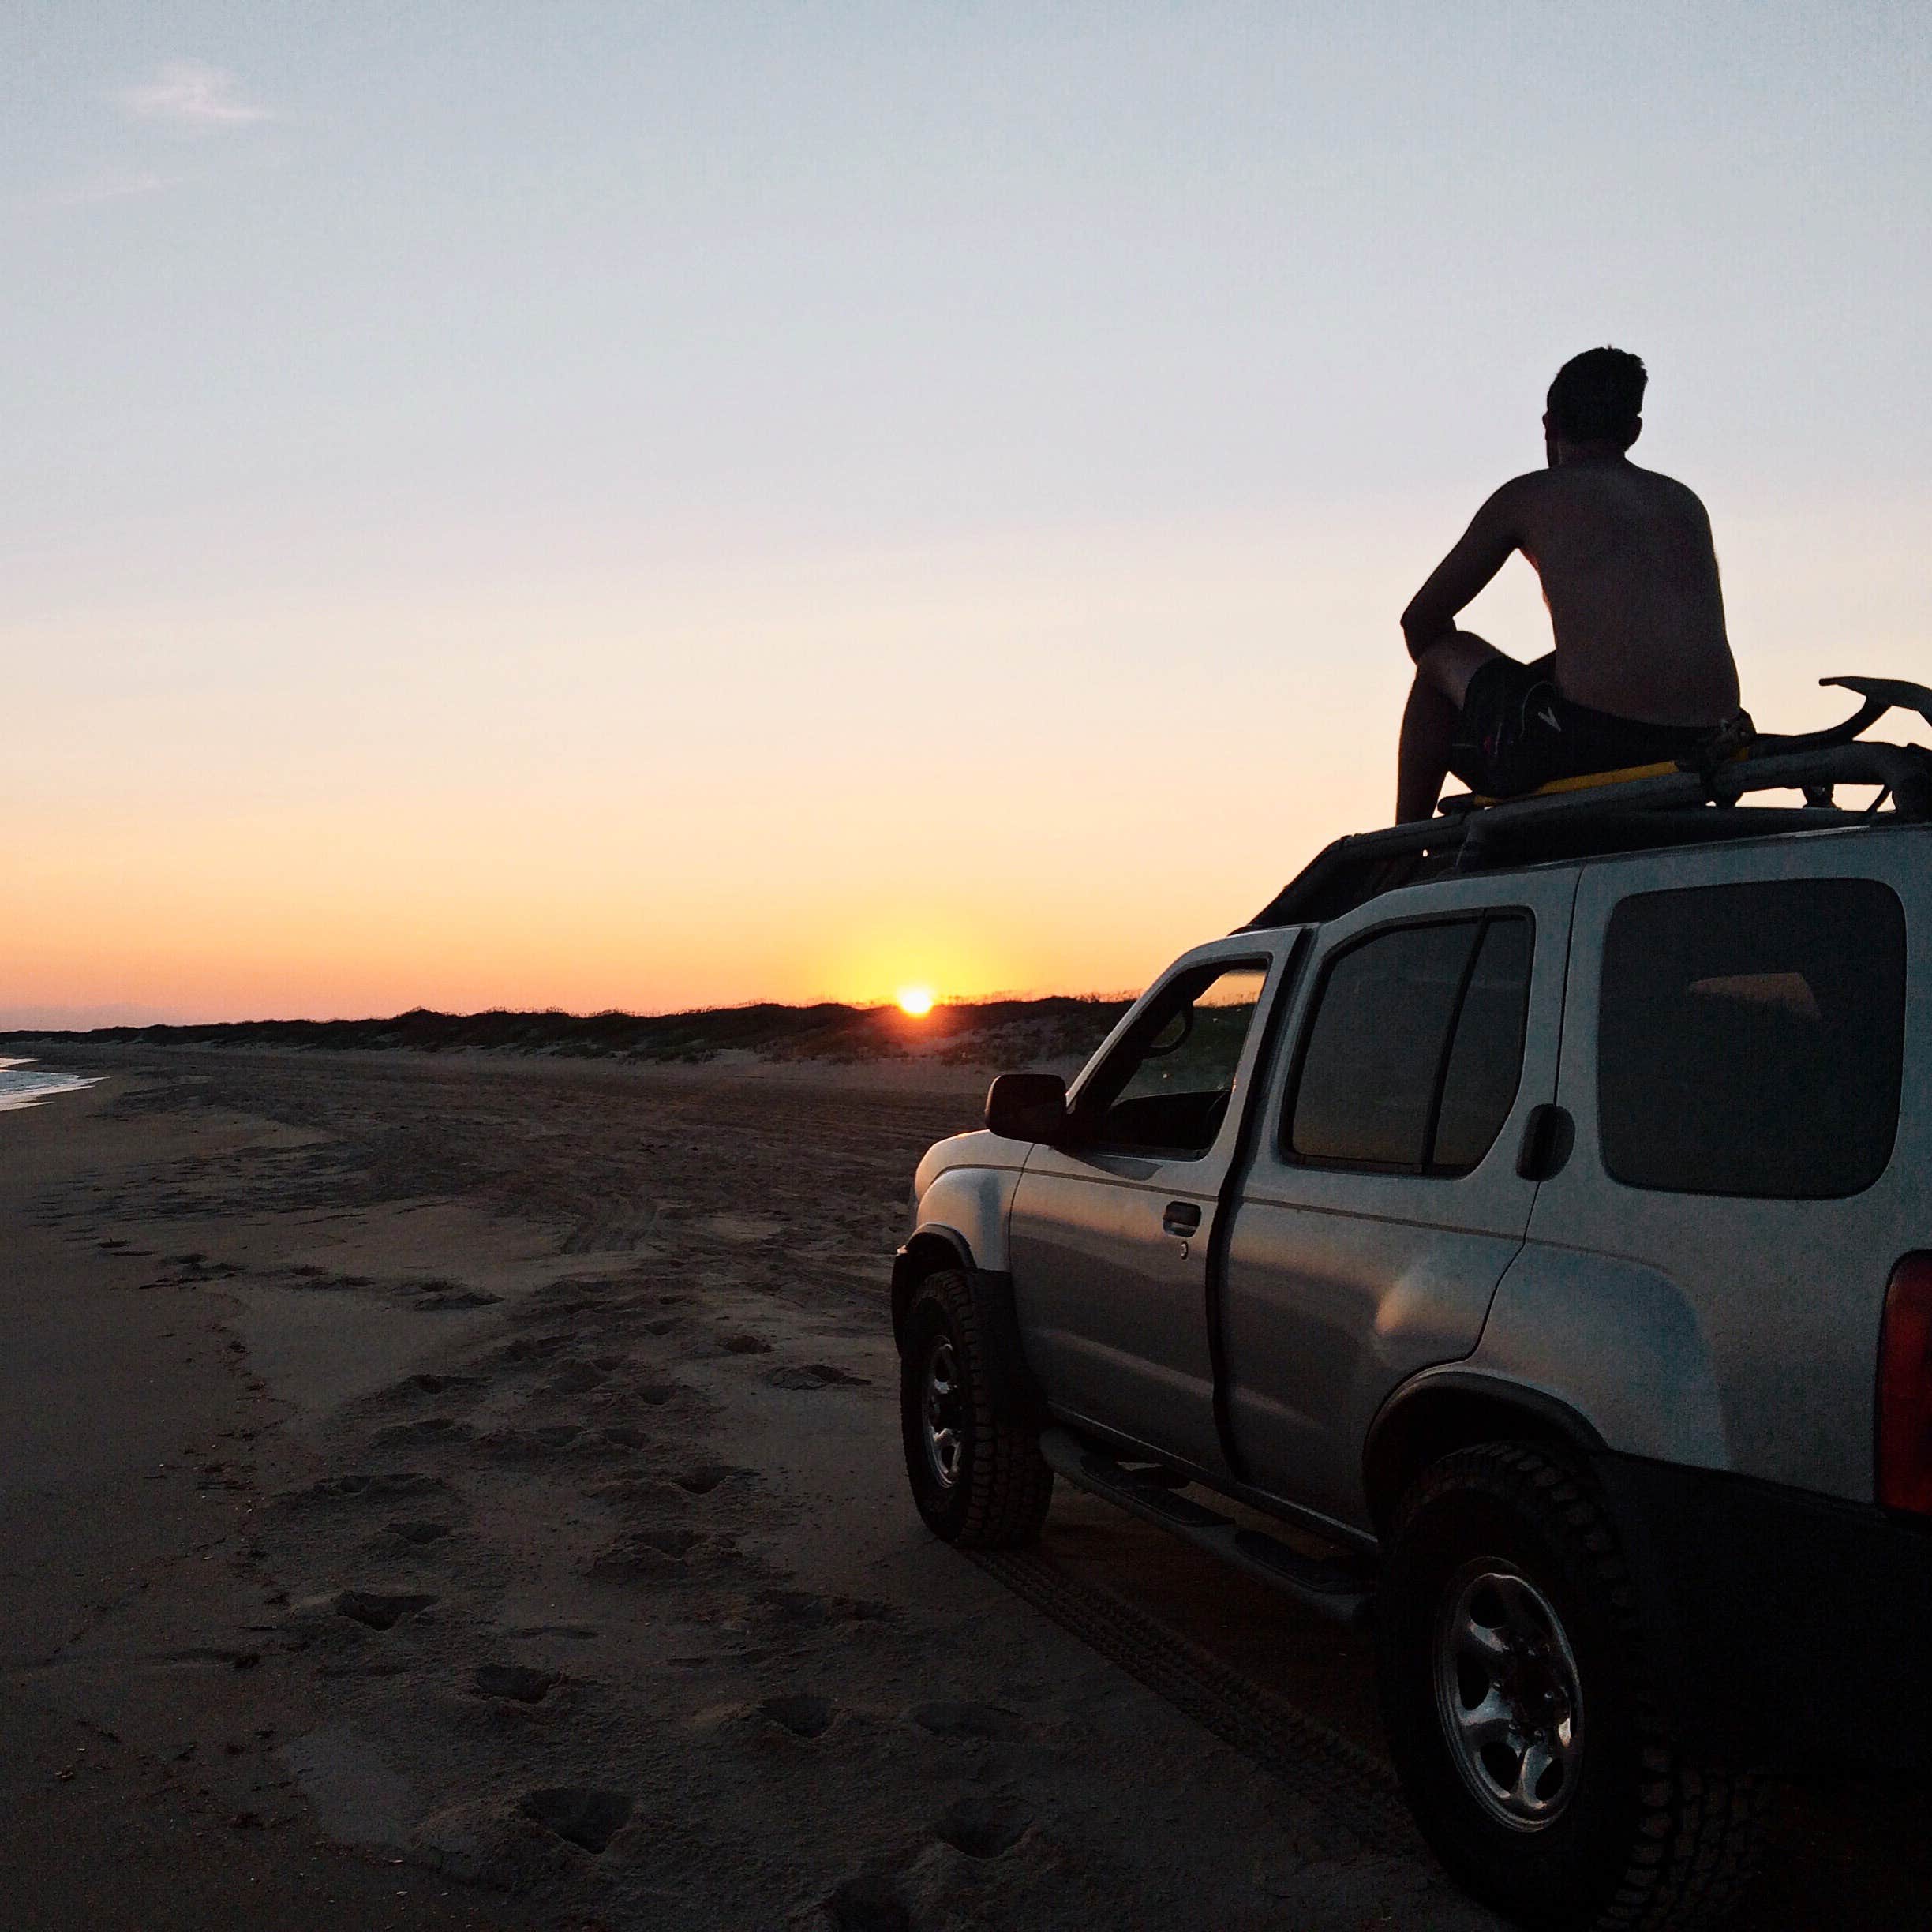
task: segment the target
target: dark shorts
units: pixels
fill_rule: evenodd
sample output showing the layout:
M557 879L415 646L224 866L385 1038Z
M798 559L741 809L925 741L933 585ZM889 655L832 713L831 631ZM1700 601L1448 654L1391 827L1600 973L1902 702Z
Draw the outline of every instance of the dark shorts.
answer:
M1554 682L1552 654L1526 665L1500 653L1481 665L1470 680L1449 762L1451 772L1481 795L1505 797L1529 792L1556 779L1589 775L1692 756L1715 736L1717 726L1660 726L1579 706L1563 695Z

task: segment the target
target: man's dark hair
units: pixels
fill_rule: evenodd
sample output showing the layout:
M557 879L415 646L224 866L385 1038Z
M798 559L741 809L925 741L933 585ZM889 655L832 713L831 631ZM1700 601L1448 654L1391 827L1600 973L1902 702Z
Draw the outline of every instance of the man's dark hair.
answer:
M1575 443L1615 441L1627 444L1633 435L1632 426L1640 415L1647 373L1640 358L1612 346L1590 349L1571 358L1560 368L1548 392L1547 404L1553 430L1563 440Z

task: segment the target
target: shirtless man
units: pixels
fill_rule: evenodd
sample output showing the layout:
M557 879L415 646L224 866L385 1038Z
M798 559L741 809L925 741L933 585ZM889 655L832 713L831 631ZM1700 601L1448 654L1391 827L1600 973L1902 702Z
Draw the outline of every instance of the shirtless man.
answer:
M1504 484L1403 612L1401 626L1417 671L1401 728L1398 820L1432 816L1447 771L1486 796L1529 792L1556 778L1679 758L1738 715L1739 685L1726 632L1720 579L1708 517L1700 500L1683 484L1632 464L1626 453L1639 433L1646 370L1637 357L1608 346L1589 350L1564 364L1549 389L1544 421L1548 466ZM1553 627L1554 653L1526 666L1455 623L1457 616L1518 549L1537 568Z

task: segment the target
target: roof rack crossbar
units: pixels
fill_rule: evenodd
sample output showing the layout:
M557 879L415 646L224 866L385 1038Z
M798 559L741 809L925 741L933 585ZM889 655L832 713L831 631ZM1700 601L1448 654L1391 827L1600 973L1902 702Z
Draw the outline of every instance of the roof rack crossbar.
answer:
M1506 848L1520 852L1539 831L1573 833L1583 837L1566 856L1588 856L1587 829L1593 822L1602 823L1607 850L1628 849L1631 822L1646 814L1657 816L1661 844L1679 844L1707 834L1702 808L1717 807L1727 817L1750 792L1868 784L1890 792L1895 818L1908 822L1932 818L1932 754L1916 746L1857 742L1747 758L1707 771L1692 768L1653 777L1476 807L1450 806L1440 817L1346 837L1329 844L1240 931L1331 917L1408 881L1426 859L1455 854L1457 871L1470 872L1501 859ZM1853 824L1868 814L1825 806L1762 810L1763 831ZM1662 828L1672 814L1686 814L1682 827ZM1726 823L1720 836L1748 836Z

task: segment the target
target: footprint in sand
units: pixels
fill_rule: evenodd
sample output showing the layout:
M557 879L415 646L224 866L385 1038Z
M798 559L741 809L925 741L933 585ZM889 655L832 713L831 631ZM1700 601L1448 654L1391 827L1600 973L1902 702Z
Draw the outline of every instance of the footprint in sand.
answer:
M399 1393L412 1390L429 1395L438 1395L450 1391L464 1390L477 1386L480 1378L474 1376L455 1374L419 1373L408 1377L403 1383L399 1385Z
M588 1500L623 1502L634 1506L639 1504L683 1506L688 1503L689 1493L661 1478L635 1472L594 1484L583 1492Z
M773 1370L763 1379L771 1386L785 1390L813 1390L837 1384L870 1386L870 1379L844 1371L831 1364L814 1363L798 1366L788 1366Z
M770 1353L773 1345L754 1334L741 1333L721 1339L720 1346L724 1353L739 1355Z
M560 1672L511 1664L485 1664L477 1667L474 1674L473 1687L477 1694L530 1705L539 1703L564 1680Z
M429 1519L416 1521L392 1521L386 1526L388 1533L407 1544L419 1547L425 1546L440 1540L451 1533L451 1525Z
M280 1271L298 1286L308 1290L332 1293L369 1287L373 1285L370 1277L353 1275L336 1275L317 1266L301 1265Z
M680 1386L674 1383L654 1383L640 1387L636 1392L639 1399L651 1406L661 1406L672 1402L684 1391Z
M709 1541L700 1532L673 1526L657 1526L621 1535L597 1556L587 1567L586 1574L594 1581L620 1582L667 1578L685 1571L689 1558Z
M546 1386L551 1394L562 1395L581 1394L598 1387L608 1380L608 1374L585 1361L574 1361L561 1365Z
M1018 1714L1000 1706L984 1703L940 1702L916 1706L910 1714L914 1723L935 1736L947 1739L1011 1740L1024 1735L1024 1726Z
M534 1791L526 1795L520 1805L522 1814L566 1840L594 1854L601 1854L631 1816L633 1801L628 1795L586 1788L560 1788Z
M635 1297L610 1293L574 1293L567 1295L545 1290L531 1297L513 1319L531 1321L566 1318L587 1314L608 1314L633 1312L638 1305ZM558 1287L618 1290L623 1284L614 1279L608 1281L559 1283Z
M627 1473L595 1484L584 1492L587 1498L684 1506L691 1498L708 1496L732 1479L755 1477L755 1471L735 1466L705 1465L684 1468L668 1477L642 1472Z
M682 1560L704 1540L700 1532L680 1527L662 1526L633 1533L623 1541L633 1548L651 1550Z
M414 1305L417 1309L425 1311L472 1309L499 1304L504 1297L493 1293L480 1290L455 1288L435 1291L420 1296Z
M796 1736L808 1740L818 1739L829 1728L834 1717L833 1707L824 1698L808 1694L795 1694L766 1698L757 1707L764 1717Z
M1017 1807L998 1802L983 1792L968 1791L956 1799L934 1827L935 1837L975 1859L997 1857L1013 1848L1029 1828L1032 1820Z
M736 1466L707 1465L690 1467L676 1474L672 1479L679 1488L692 1496L707 1496L733 1477L751 1476L755 1472Z
M474 1433L471 1426L447 1416L435 1416L412 1421L388 1425L378 1432L374 1440L386 1447L426 1446L438 1443L453 1443L469 1440Z
M633 1425L619 1425L603 1428L601 1432L604 1440L620 1447L634 1451L643 1447L650 1440L646 1432Z
M419 1593L388 1593L346 1589L335 1601L339 1613L370 1628L387 1631L406 1618L414 1618L438 1601L434 1595Z
M506 1364L519 1365L542 1363L569 1346L575 1338L565 1333L545 1335L521 1337L507 1344L499 1353L497 1360Z

